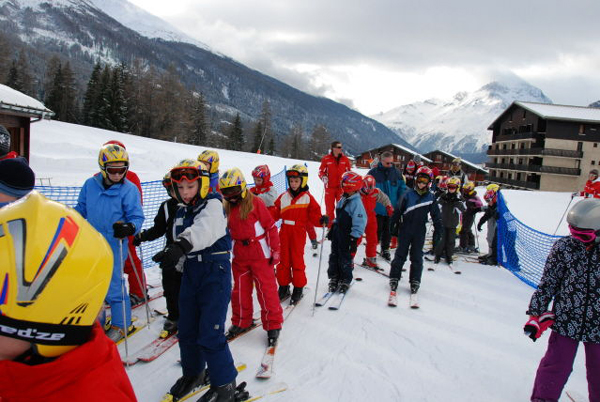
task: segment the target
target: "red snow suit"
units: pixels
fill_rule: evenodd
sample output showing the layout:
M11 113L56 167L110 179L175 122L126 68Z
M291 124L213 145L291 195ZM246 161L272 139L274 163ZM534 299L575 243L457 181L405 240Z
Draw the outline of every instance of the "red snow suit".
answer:
M304 287L307 283L307 279L305 274L304 253L304 249L306 241L306 228L309 223L315 226L320 226L321 211L320 207L314 198L308 191L301 191L295 198L289 190L279 196L275 203L277 208L275 220L282 219L282 224L280 229L281 249L281 261L277 268L277 279L280 286L286 286L292 283L294 287Z
M326 208L326 213L329 218L329 228L332 224L335 216L335 208L343 193L341 186L341 178L344 173L351 170L351 162L342 152L336 159L331 152L322 158L321 164L319 170L319 178L323 181L323 177L327 177L327 182L325 186L325 194L324 196Z
M244 328L252 325L253 309L253 283L256 288L258 301L261 307L261 318L264 330L279 329L283 321L283 312L278 296L276 280L272 264L270 262L272 255L276 258L280 253L280 242L275 221L262 200L258 197L253 197L253 209L244 221L240 216L240 206L232 204L228 220L228 226L233 241L232 252L233 256L232 265L234 284L231 297L232 313L232 324Z
M578 195L583 196L587 198L600 198L600 178L598 178L593 181L589 180L587 180L584 190Z
M0 362L0 402L23 402L38 401L51 402L74 401L99 402L112 401L137 401L134 392L114 342L108 339L97 322L92 331L90 340L84 344L68 352L48 363L36 365L32 365L6 360Z
M141 299L144 299L144 293L141 284L145 285L146 281L141 261L137 255L136 248L133 244L133 235L128 238L128 256L125 262L124 271L128 276L129 289L129 293L134 295ZM143 197L140 179L137 174L129 170L126 172L126 179L133 183L138 189L140 193L140 199L143 204ZM133 267L131 263L132 259L134 263Z
M386 208L391 204L388 196L376 187L370 194L364 194L362 191L360 192L364 208L367 214L367 224L365 229L366 243L366 257L371 258L376 257L376 250L378 242L377 233L377 217L375 211L375 209L377 202L381 203Z
M263 183L263 185L250 188L250 191L255 195L262 199L262 200L273 217L275 216L275 207L274 203L278 196L277 191L271 181L266 182L268 183Z

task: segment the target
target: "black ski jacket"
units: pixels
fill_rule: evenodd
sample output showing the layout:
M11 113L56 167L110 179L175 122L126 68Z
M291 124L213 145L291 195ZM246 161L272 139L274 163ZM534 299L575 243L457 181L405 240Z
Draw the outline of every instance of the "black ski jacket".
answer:
M441 217L444 228L453 228L455 229L458 225L460 218L460 214L465 211L465 207L461 198L457 193L452 193L448 192L441 195L438 200L441 210Z
M534 316L539 316L548 309L550 302L554 301L552 309L556 316L555 324L551 328L559 334L583 342L600 343L600 245L597 244L588 252L584 243L570 236L559 239L554 245L547 259L541 280L531 299L527 314Z

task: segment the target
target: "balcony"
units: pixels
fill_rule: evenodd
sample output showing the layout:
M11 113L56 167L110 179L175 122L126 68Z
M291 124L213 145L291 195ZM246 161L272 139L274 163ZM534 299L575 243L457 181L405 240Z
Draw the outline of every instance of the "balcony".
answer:
M581 174L581 169L577 168L571 168L537 165L512 164L492 163L486 163L487 168L519 171L523 171L541 173L578 176Z
M569 158L583 158L583 151L574 150L570 150L547 148L536 147L534 148L512 149L494 149L496 150L488 149L487 154L491 156L502 155L500 156L509 155L521 155L544 156L564 157Z
M536 132L522 132L524 133L506 134L501 134L495 137L494 142L496 143L501 142L521 140L529 139L537 141L542 139L540 135Z
M539 183L524 181L510 179L506 178L494 177L490 177L488 180L491 182L510 185L513 186L523 188L535 190L539 190L540 187Z

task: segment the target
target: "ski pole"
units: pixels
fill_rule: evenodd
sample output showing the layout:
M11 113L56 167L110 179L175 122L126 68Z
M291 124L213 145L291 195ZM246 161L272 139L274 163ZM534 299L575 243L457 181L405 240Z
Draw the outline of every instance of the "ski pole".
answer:
M475 234L476 243L477 243L478 254L481 253L481 250L479 242L478 232L477 228L475 224L475 214L473 221L472 227Z
M147 290L145 282L145 276L142 272L142 277L140 280L140 276L138 273L132 257L131 253L128 253L128 257L134 273L138 284L142 290L146 312L147 322L148 329L150 326L150 315L149 304L147 294Z
M571 197L571 199L568 204L557 226L554 232L553 231L553 235L556 235L556 233L558 230L572 202L574 198L575 197Z
M124 270L123 247L123 239L119 239L119 243L120 261L119 259L120 267L121 290L122 296L122 304L123 322L125 353L126 366L129 367L128 340L128 329L126 317L125 292Z
M323 225L322 232L321 243L319 259L318 268L317 280L315 288L315 292L312 311L312 315L314 318L315 311L315 307L318 290L321 268L322 259L323 247L325 235L325 225Z

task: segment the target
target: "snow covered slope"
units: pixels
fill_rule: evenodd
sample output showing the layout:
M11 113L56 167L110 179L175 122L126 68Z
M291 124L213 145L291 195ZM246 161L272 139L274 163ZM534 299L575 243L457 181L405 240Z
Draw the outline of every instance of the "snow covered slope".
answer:
M420 293L421 307L418 311L408 308L408 289L406 278L402 280L399 291L399 307L391 308L386 305L388 288L386 277L357 267L353 274L364 279L352 287L340 311L319 310L312 316L312 303L319 267L319 259L312 256L312 251L305 247L308 282L306 296L284 325L275 363L275 376L266 382L253 378L266 345L266 333L259 328L230 344L235 361L249 365L238 377L238 382L247 381L250 392L256 395L280 382L286 382L289 388L286 392L265 398L265 402L378 401L437 402L508 402L528 400L537 366L546 349L548 334L535 343L522 334L526 308L533 290L504 269L461 262L455 265L464 273L455 275L442 265L434 272L424 271ZM96 163L98 149L106 140L115 139L125 142L131 157L131 165L143 181L160 179L168 168L184 157L195 157L203 148L154 140L58 122L45 121L32 124L31 164L39 177L51 177L54 184L81 185L85 179L98 170ZM178 348L174 347L151 364L138 363L127 370L139 400L145 402L158 401L181 374ZM537 228L554 228L569 200L569 193L553 193L511 191L506 194L511 210L528 224ZM299 161L231 151L220 151L222 169L238 166L248 178L253 167L267 162L274 173ZM157 336L163 321L158 316L151 325L130 339L129 351L134 352ZM567 388L586 393L584 353L580 351ZM308 162L311 191L317 200L321 200L322 186L317 177L318 163ZM331 243L325 241L318 293L324 292L327 281L325 269ZM149 283L160 284L159 269L150 269ZM533 214L530 205L543 205L544 209ZM364 247L360 246L356 258L360 262L364 256ZM164 307L164 298L153 302L153 307ZM485 251L485 232L477 236ZM145 321L144 311L137 313L141 324ZM124 356L124 346L120 345L120 352Z
M516 76L506 76L501 79L487 84L474 92L459 92L450 100L433 99L404 105L371 117L402 134L401 138L405 139L414 146L425 152L439 149L459 154L484 152L491 141L491 133L486 129L496 117L515 100L553 103L550 99L545 96L541 90L529 84Z

